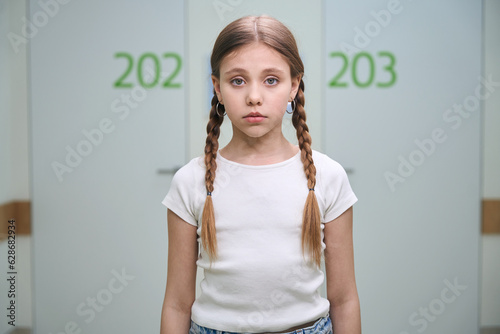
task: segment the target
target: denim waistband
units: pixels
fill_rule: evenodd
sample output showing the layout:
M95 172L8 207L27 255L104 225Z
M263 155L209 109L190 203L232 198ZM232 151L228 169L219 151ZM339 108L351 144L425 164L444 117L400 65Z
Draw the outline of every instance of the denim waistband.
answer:
M280 334L332 334L332 323L329 315L328 315L317 320L313 325L300 329L288 332L280 332ZM231 332L216 330L200 326L191 320L191 326L189 334L249 334L251 333L243 332L239 333L235 332Z

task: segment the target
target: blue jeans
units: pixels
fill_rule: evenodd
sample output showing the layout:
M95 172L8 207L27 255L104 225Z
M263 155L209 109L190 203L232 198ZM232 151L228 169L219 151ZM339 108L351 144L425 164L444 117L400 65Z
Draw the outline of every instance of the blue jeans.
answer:
M283 333L284 334L333 334L331 318L327 316L318 320L311 326L289 332ZM245 333L238 333L222 331L212 329L200 326L192 321L191 322L191 327L188 334L247 334Z

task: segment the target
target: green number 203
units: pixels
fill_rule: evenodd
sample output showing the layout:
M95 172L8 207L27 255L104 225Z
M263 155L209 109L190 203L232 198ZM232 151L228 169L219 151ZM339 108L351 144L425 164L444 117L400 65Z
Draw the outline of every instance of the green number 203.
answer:
M375 80L376 67L374 58L370 53L364 52L359 52L352 57L351 64L351 78L354 85L360 88L366 88L372 85ZM385 51L381 51L377 53L377 60L385 62L382 68L385 80L381 81L376 81L376 86L382 88L387 88L392 86L396 83L397 75L395 68L396 61L395 57L392 53ZM330 58L339 58L343 61L339 71L334 78L330 80L329 87L334 88L348 87L348 84L344 77L349 67L349 60L346 54L341 52L330 52ZM368 66L368 76L362 80L359 74L358 68L360 60L365 60Z
M140 86L147 88L152 88L158 85L160 79L161 67L159 57L153 53L144 53L139 58L137 64L137 80ZM175 68L161 84L163 88L180 88L182 83L174 82L182 67L182 59L180 55L176 53L164 53L161 58L168 59L173 59L175 63ZM124 73L114 82L114 88L130 88L134 86L131 82L125 82L133 70L134 64L134 60L131 54L123 52L119 52L115 54L115 58L125 58L128 63ZM148 59L154 66L144 69L144 63Z

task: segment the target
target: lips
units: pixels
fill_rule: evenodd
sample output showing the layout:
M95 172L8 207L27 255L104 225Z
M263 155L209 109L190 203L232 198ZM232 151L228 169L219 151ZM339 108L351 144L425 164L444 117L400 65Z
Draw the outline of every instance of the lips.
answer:
M262 121L266 118L263 115L257 112L252 112L243 117L245 118L244 119L250 123L257 123Z
M264 117L263 115L258 112L252 112L250 113L245 116L244 117L244 118L253 117Z

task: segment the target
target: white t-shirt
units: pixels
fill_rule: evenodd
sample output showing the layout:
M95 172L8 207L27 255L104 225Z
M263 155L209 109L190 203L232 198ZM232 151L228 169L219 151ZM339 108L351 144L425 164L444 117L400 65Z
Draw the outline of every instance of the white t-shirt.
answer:
M208 256L201 245L197 265L204 269L204 278L201 283L201 292L192 307L192 320L201 326L224 331L257 333L268 331L280 331L318 319L329 312L329 301L320 296L318 289L324 281L324 274L308 258L304 258L301 245L302 212L309 191L299 151L295 156L283 162L260 166L244 165L225 159L218 154L216 176L212 196L215 215L218 258L211 265ZM169 192L162 203L188 223L198 227L198 241L201 242L201 220L206 194L204 157L199 157L192 160L174 175ZM322 239L324 225L339 216L357 201L344 170L338 163L321 153L313 150L313 158L317 171L315 192L321 213L322 229Z

